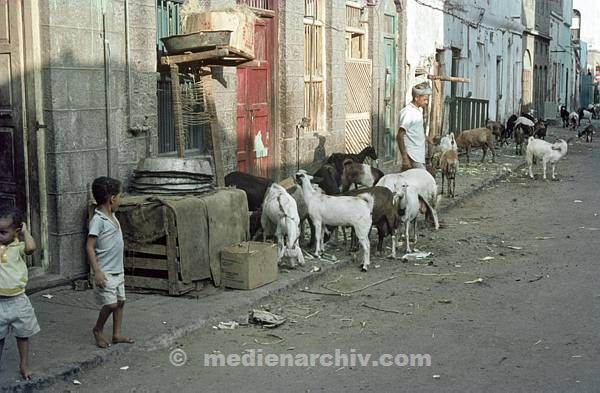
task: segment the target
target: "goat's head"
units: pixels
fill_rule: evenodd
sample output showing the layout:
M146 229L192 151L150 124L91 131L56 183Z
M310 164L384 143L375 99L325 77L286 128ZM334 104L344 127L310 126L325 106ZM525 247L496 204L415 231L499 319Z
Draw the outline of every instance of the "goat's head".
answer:
M310 175L304 170L299 170L295 175L295 177L296 183L302 185L302 183L303 179L307 179L310 182L313 178L314 177Z
M377 160L378 158L378 156L373 146L368 146L364 148L363 151L365 155L373 160Z

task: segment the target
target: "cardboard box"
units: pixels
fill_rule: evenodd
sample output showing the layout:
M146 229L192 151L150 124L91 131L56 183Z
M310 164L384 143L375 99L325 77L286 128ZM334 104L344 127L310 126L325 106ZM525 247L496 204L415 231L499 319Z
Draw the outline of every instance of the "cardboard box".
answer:
M185 34L202 31L214 31L227 30L232 31L230 43L230 46L246 54L251 55L254 59L254 35L256 18L252 12L215 11L192 13L186 19L184 30Z
M222 285L232 288L239 289L253 289L275 281L278 275L277 254L277 244L257 242L249 241L240 243L232 246L225 247L221 253L221 273Z

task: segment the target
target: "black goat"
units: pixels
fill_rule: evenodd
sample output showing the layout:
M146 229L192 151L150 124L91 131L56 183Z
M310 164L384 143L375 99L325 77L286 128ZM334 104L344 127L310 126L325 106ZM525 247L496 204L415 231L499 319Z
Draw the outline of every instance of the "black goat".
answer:
M547 126L545 121L541 120L540 119L535 125L534 127L533 134L534 137L545 140L545 139L547 132Z
M234 186L239 189L242 189L246 194L248 202L248 209L251 211L256 211L261 208L266 192L273 182L272 180L242 172L236 171L225 176L225 186Z
M562 105L560 108L560 116L562 120L563 128L567 128L569 125L569 113L567 110L565 105Z
M334 165L330 164L325 164L320 168L313 174L314 178L313 183L317 184L322 189L325 194L330 195L334 195L339 193L339 181L340 175Z
M508 118L507 123L505 130L506 131L506 135L505 139L513 138L512 137L514 131L514 127L515 123L518 118L518 117L515 113Z
M357 154L349 153L335 153L331 154L327 160L327 163L334 165L337 172L336 182L341 185L341 176L343 172L344 166L343 164L346 159L352 159L354 162L363 163L366 157L370 157L373 161L379 159L375 150L372 146L366 146L362 151Z

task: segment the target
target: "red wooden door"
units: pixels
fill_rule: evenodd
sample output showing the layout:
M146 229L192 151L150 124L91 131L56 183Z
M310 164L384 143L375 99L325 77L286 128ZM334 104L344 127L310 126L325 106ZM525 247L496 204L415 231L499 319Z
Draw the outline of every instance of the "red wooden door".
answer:
M0 204L5 204L17 207L25 212L26 206L24 147L22 114L21 63L21 44L18 39L22 36L19 31L21 15L21 4L17 1L0 1Z
M271 69L273 62L272 44L273 40L273 18L258 18L255 27L255 37L254 44L255 60L239 67L237 71L237 146L236 153L238 170L264 177L268 177L272 154L271 115ZM266 150L262 151L254 149L260 141Z

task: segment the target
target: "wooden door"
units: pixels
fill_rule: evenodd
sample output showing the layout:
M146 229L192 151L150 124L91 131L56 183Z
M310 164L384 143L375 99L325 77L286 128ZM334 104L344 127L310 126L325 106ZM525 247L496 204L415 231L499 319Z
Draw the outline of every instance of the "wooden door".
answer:
M22 67L20 33L19 29L21 18L21 5L19 1L0 0L0 204L6 204L17 207L22 211L26 212L26 180L24 160L24 152L22 100Z
M384 138L383 143L384 149L383 156L388 159L395 157L396 138L395 115L395 95L396 73L396 62L395 39L391 37L384 37L385 78L383 103L384 101Z
M255 27L255 35L254 44L255 60L245 65L238 67L237 74L238 83L237 88L237 147L236 151L237 161L237 170L264 177L269 177L272 153L271 116L271 72L273 64L273 18L264 18L258 18ZM266 150L262 152L255 149L261 142Z

